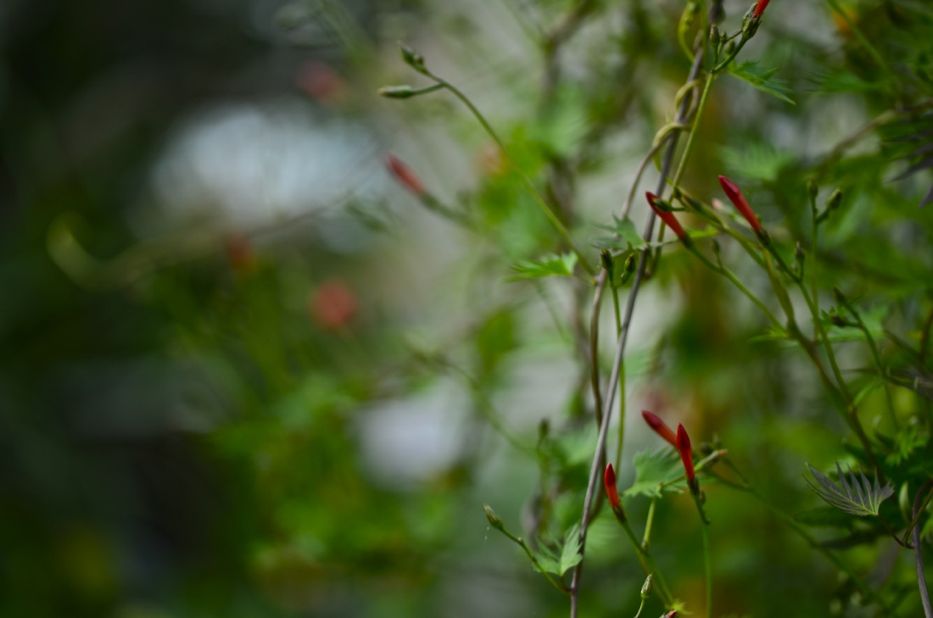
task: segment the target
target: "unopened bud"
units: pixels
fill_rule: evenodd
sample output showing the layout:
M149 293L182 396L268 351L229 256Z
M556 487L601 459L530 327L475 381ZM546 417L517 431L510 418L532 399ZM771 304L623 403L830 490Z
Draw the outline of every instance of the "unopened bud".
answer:
M416 95L415 89L408 85L395 85L393 86L386 86L381 88L377 91L379 95L388 98L405 99Z
M842 190L836 188L830 196L827 201L826 207L826 211L830 212L836 209L840 206L843 196Z
M713 25L710 30L710 43L714 49L718 48L721 41L721 34L717 26Z
M636 262L634 254L630 254L626 259L624 263L622 272L621 277L621 284L626 284L631 278L635 270L636 266Z
M492 527L498 530L503 531L504 529L504 525L502 521L495 512L490 505L484 505L483 507L487 520Z
M425 74L427 73L425 62L423 56L407 46L403 44L400 44L401 55L404 61L407 64L420 73Z
M600 253L600 257L602 265L606 272L609 278L611 279L613 274L613 258L610 251L607 249L603 249Z
M640 592L640 595L643 600L648 598L650 594L651 590L652 580L652 574L649 573L644 582Z
M809 178L807 182L807 188L809 196L811 200L815 200L819 192L819 187L817 182L813 178Z

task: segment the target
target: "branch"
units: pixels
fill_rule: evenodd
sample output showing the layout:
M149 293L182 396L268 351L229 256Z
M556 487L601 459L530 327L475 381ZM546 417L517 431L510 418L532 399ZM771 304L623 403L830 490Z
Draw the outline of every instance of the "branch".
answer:
M917 577L919 590L924 611L925 618L933 618L933 610L926 582L924 564L922 555L920 531L920 526L917 525L913 527L912 538L914 546ZM918 519L921 504L924 494L928 490L933 486L933 481L928 481L917 494L914 501L913 510L913 518Z
M619 381L619 377L636 299L644 278L651 249L647 248L641 252L635 277L626 305L622 328L618 341L607 392L604 402L604 410L588 481L580 527L580 550L581 556L585 555L586 536L589 523L590 512L597 488L600 475L600 464L606 443L611 415ZM679 132L671 132L664 155L656 193L661 196L666 186L679 136ZM570 589L571 601L570 618L576 618L578 614L579 587L582 574L583 559L574 568ZM695 55L694 61L687 78L688 83L693 82L699 74L704 53L701 47ZM685 97L680 106L677 116L677 122L684 123L690 106L690 97ZM649 216L643 236L648 244L653 235L655 219L653 211Z

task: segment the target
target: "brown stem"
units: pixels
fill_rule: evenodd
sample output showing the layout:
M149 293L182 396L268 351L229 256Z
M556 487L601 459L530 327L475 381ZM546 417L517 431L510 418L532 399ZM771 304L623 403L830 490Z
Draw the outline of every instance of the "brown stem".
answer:
M922 554L920 531L920 526L918 525L913 527L912 538L914 547L917 577L919 590L924 611L925 618L933 618L933 610L926 582L924 564ZM933 481L928 481L916 494L913 506L913 518L918 518L923 495L933 487Z
M619 336L610 379L607 388L607 395L604 400L604 410L585 495L580 527L580 555L585 555L586 536L592 507L600 475L600 465L607 438L609 424L619 381L620 372L635 304L650 256L650 249L645 249L640 254L636 274L627 300L621 332ZM679 132L672 132L668 138L668 144L663 157L661 171L656 192L661 197L667 186L667 178L670 173L674 154L679 138ZM574 569L570 586L571 605L570 614L571 618L578 618L579 591L583 562L582 558ZM696 79L699 74L703 57L703 49L699 47L687 78L688 83ZM676 120L681 123L685 122L691 99L688 95L681 103ZM653 235L656 217L653 212L649 216L643 237L649 243Z
M602 399L600 387L598 360L599 320L603 295L608 278L608 272L604 269L599 274L596 281L596 290L594 296L590 321L589 344L592 392L594 399L594 408L597 427L602 424Z

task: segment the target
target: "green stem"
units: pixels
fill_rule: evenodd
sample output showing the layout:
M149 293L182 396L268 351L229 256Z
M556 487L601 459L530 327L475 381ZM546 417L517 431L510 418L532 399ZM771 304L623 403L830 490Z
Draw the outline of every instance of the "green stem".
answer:
M619 379L619 418L618 439L615 456L615 466L617 470L621 468L621 461L624 442L625 430L625 411L626 407L625 390L626 377L624 359L620 366ZM613 280L611 280L610 284L612 296L616 329L616 337L620 336L622 327L621 320L621 314L618 293L618 289Z
M879 469L870 442L858 417L856 408L839 370L833 350L819 317L817 300L808 292L805 282L790 270L771 245L767 245L766 249L777 258L779 265L798 286L811 314L815 332L822 341L838 384L834 384L828 375L812 343L803 336L792 317L788 316L790 321L785 330L757 297L751 293L731 271L723 266L713 264L694 248L693 252L710 268L723 275L758 306L780 330L784 330L802 347L818 371L821 380L825 387L839 398L842 406L840 411L845 421L857 436L874 468ZM750 256L760 264L764 265L763 261L751 244L720 221L714 214L706 212L699 202L693 203L698 212L714 223L717 228L735 238ZM815 268L810 268L812 278Z
M534 197L537 204L545 216L567 245L577 256L581 266L589 275L594 276L596 272L583 253L578 249L573 241L569 231L528 176L516 166L515 169ZM430 72L425 72L426 75L448 90L464 104L499 148L505 157L514 165L515 160L509 153L501 139L482 113L468 97L454 85L442 78Z
M882 378L886 401L888 415L891 423L895 430L901 429L895 413L894 405L889 383L884 377L886 372L882 364L878 348L867 326L854 306L850 304L848 300L843 298L842 300L844 308L851 314L856 321L857 325L864 335L873 357L877 370Z
M692 146L702 113L705 107L714 77L714 73L708 73L706 77L697 107L694 113L693 121L677 168L671 182L672 186L677 187L686 167L686 163Z
M882 70L893 76L893 71L875 47L870 42L858 26L850 19L848 15L840 6L836 0L828 0L828 3L835 12L841 17L860 43Z
M712 579L711 556L709 541L709 526L704 522L702 522L701 529L704 559L706 604L706 614L707 618L712 618Z
M783 326L780 322L767 307L762 300L749 290L733 272L727 268L713 263L708 259L694 247L689 248L693 254L699 258L701 262L713 271L724 276L741 292L755 304L774 326L781 330L785 330Z
M641 615L644 608L646 599L645 598L641 598L639 606L634 618L640 618Z
M646 575L651 574L657 579L658 585L656 589L659 598L666 608L671 608L673 603L673 598L668 587L666 580L662 574L658 569L650 552L641 547L631 527L626 520L621 523L627 537L635 550L640 563Z
M564 594L570 594L565 586L557 580L550 573L546 572L540 563L522 537L517 537L504 527L500 527L499 530L508 538L520 547L525 553L536 570L543 574L549 583Z
M653 527L653 523L656 507L657 499L652 499L650 502L646 520L645 528L641 545L642 549L647 551L650 545L650 539Z
M729 481L720 476L716 477L725 486L737 491L750 495L760 502L765 508L780 519L814 549L823 555L840 571L847 575L864 596L886 611L890 610L875 591L862 581L855 572L844 563L831 551L822 545L811 535L792 517L773 505L758 493L745 479L734 465L727 461L727 465L741 477L744 484L742 485ZM893 612L886 615L894 615Z

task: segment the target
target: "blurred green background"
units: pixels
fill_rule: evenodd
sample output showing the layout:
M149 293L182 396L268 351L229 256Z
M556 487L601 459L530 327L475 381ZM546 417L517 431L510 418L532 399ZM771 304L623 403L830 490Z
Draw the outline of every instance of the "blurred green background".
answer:
M675 40L682 2L523 0L189 0L106 2L7 0L0 6L0 612L4 616L438 616L563 616L568 604L485 519L481 505L492 504L511 530L559 535L578 517L595 434L580 337L591 292L585 277L514 280L514 266L560 247L514 169L514 164L566 207L560 214L591 258L654 135L668 120L689 66ZM832 150L878 114L929 98L933 32L924 2L847 2L846 11L896 68L889 81L830 4L774 0L761 31L741 57L778 70L767 81L780 98L728 76L716 82L684 183L705 199L718 196L717 173L741 180L763 218L790 237L807 228L806 181L815 177L824 197L840 186L847 197L825 238L821 277L853 294L879 334L885 328L916 347L933 297L933 209L918 207L930 184L924 166L902 180L891 180L914 160L902 135L927 135L930 116L913 115L834 154ZM631 484L633 453L662 446L636 414L644 407L689 426L695 442L719 442L767 499L793 515L821 506L802 478L805 462L824 468L845 457L845 431L799 350L761 336L767 327L742 297L674 250L640 298L627 359L627 429L621 487ZM708 491L718 616L869 616L850 582L760 502L712 485ZM583 598L585 616L633 616L644 576L609 512L602 512L589 536ZM659 506L652 545L677 595L698 613L703 602L702 560L693 504L676 495ZM434 70L460 86L490 118L513 154L509 164L458 102L446 93L397 102L376 95L383 84L426 84L398 58L399 40L417 47ZM920 616L910 554L888 539L839 553L867 580L901 595L903 616ZM476 222L469 230L421 207L383 168L389 151L408 162L438 201ZM868 384L869 351L855 337L839 351L855 382ZM582 4L589 7L557 55L540 42ZM893 387L901 418L930 413L929 394ZM865 389L864 422L879 427L885 402L881 389ZM929 454L928 419L905 454L921 460ZM885 360L908 372L906 353L886 340ZM724 6L733 29L748 6L728 0ZM739 273L753 270L732 247L723 247ZM627 502L633 521L643 522L647 501ZM605 336L601 352L608 367L614 344ZM603 309L603 333L613 332L611 310ZM633 216L639 229L647 213L638 200Z

